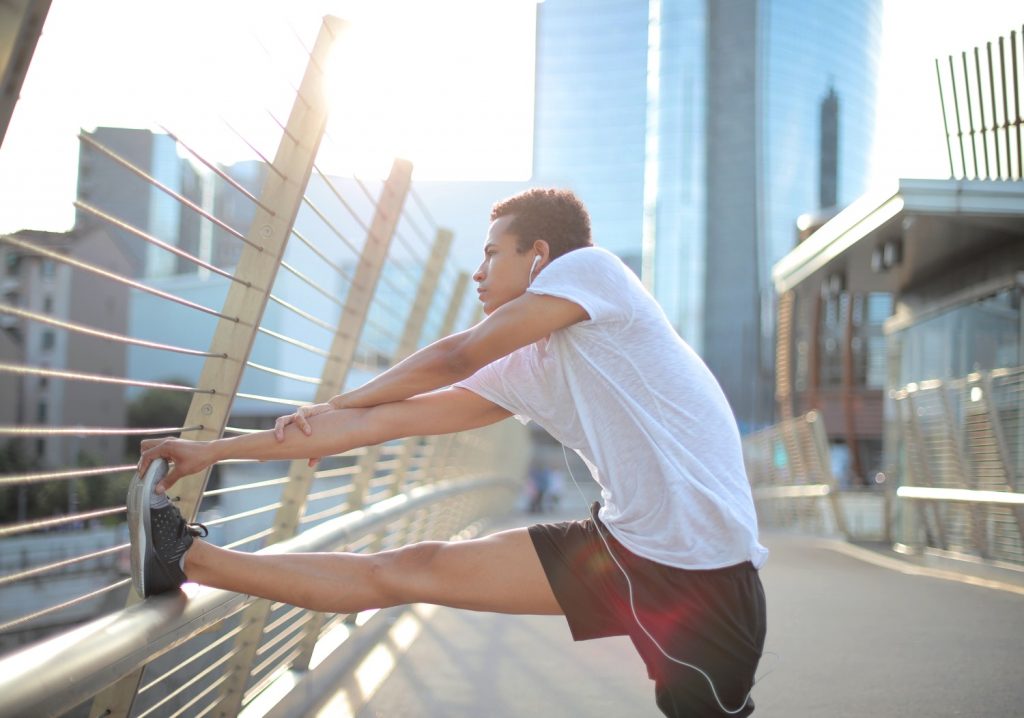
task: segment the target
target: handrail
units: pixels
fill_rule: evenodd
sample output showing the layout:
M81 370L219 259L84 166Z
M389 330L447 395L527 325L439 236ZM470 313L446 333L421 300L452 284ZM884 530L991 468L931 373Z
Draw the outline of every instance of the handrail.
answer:
M829 461L827 435L821 415L813 410L804 415L789 419L745 437L743 441L745 463L751 486L751 493L757 503L761 520L770 523L773 516L780 524L809 523L820 525L824 519L817 499L827 499L831 510L831 520L838 532L850 539L851 534L843 510L838 483L832 473Z
M252 603L253 597L213 588L187 586L184 591L163 594L0 658L0 718L60 715L124 676ZM445 480L386 499L313 528L293 538L256 552L262 555L330 550L378 531L397 519L453 496L509 485L508 479L486 476L455 481Z
M900 498L916 500L931 500L1003 505L1024 505L1024 493L1008 491L991 491L903 486L897 489L897 496Z

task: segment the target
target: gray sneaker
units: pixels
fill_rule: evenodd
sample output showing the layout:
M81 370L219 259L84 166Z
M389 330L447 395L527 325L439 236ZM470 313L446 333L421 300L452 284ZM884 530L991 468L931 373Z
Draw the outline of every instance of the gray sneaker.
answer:
M152 461L143 477L136 473L131 480L128 488L127 509L131 548L131 570L133 586L138 595L145 597L176 589L187 580L180 566L181 559L198 535L204 537L209 533L203 524L189 524L167 497L155 497L154 486L168 471L168 463L162 459Z

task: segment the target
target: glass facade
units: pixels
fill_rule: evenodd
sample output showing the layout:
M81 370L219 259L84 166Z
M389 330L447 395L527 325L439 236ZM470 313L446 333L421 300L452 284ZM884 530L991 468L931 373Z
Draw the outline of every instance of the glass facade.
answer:
M705 124L706 3L702 0L663 1L661 9L659 122L655 257L653 283L656 296L679 333L698 351L703 331L705 264Z
M971 373L1021 366L1021 288L1016 285L973 303L959 305L892 334L899 352L898 376L894 377L894 388L900 388L908 384L931 380L946 380L960 379Z
M642 223L645 145L648 30L648 3L644 0L551 0L538 5L536 105L533 184L570 187L582 198L591 214L594 242L618 254L639 274Z
M707 239L707 168L716 159L707 155L708 71L708 0L549 0L538 5L536 135L533 183L569 186L581 195L592 214L595 241L618 254L640 274L645 231L653 232L654 256L647 259L651 276L644 276L680 334L699 350L703 336ZM881 0L855 0L841 4L810 4L793 0L764 0L749 5L758 22L757 85L758 134L753 147L760 173L756 203L758 237L751 237L751 256L757 256L764 300L770 304L769 268L795 244L795 218L819 206L822 102L834 91L839 107L837 203L847 203L866 190L874 131L876 70L881 34ZM764 339L770 344L772 313L767 307Z
M844 207L866 191L874 138L877 74L881 37L881 3L877 0L851 0L841 3L809 3L798 0L766 0L762 4L761 29L763 40L761 56L763 174L761 191L766 272L795 246L795 221L800 214L819 209L819 187L821 107L833 89L839 105L836 205Z

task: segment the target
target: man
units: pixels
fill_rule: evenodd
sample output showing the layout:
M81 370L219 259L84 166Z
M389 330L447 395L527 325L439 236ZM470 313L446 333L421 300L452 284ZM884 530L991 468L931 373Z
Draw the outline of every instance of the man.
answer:
M274 430L205 443L174 439L143 442L140 477L155 458L169 459L174 467L155 488L136 482L129 497L134 579L143 595L174 588L187 580L322 611L344 613L417 601L495 612L565 615L575 640L629 634L655 681L657 706L667 715L748 715L754 710L749 694L765 637L765 600L758 574L768 552L758 543L756 519L744 468L738 431L724 395L708 369L674 331L658 305L619 259L591 244L589 215L572 192L534 189L494 206L481 264L474 275L486 318L474 327L426 347L362 387L278 420ZM201 541L162 494L179 479L229 457L268 460L318 457L406 436L450 433L495 423L510 416L535 421L581 455L602 488L604 506L585 521L517 529L462 543L426 542L376 554L253 555L225 550Z

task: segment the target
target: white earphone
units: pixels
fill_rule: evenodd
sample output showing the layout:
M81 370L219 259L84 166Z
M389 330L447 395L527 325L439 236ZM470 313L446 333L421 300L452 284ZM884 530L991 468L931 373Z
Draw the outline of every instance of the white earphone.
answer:
M537 265L542 259L541 255L537 255L533 261L529 275L528 285L532 283L535 274L537 270Z

